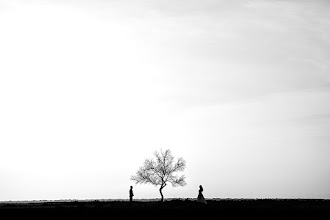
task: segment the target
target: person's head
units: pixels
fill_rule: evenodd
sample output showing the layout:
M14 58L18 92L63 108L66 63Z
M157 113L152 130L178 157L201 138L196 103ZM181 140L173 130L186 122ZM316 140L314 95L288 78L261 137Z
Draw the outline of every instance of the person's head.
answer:
M130 186L131 190L133 187L134 186Z

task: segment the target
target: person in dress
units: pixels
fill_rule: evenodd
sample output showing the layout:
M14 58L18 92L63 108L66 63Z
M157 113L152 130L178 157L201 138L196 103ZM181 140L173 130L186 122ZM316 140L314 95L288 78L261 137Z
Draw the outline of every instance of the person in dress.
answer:
M198 202L202 203L207 204L207 203L204 197L202 191L203 193L203 188L201 184L199 187L199 193L197 198L197 202Z

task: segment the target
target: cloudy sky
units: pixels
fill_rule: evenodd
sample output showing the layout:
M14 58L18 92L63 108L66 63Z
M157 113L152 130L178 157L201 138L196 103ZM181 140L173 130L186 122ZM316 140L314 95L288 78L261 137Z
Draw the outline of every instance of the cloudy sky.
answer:
M174 157L182 157L187 161L186 175L187 187L172 188L169 184L164 190L164 197L197 198L199 184L203 185L205 198L330 198L330 2L326 0L165 0L107 0L47 0L0 0L0 200L77 199L127 199L129 186L133 185L136 199L159 197L158 189L150 185L136 185L129 180L146 158L152 158L154 150L171 149Z

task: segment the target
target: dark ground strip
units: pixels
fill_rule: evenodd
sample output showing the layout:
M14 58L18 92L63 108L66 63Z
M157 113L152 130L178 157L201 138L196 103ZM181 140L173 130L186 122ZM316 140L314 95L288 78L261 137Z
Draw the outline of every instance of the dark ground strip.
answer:
M73 202L52 202L30 203L0 203L0 219L11 219L15 218L22 219L76 219L80 218L97 219L113 219L116 217L131 219L183 219L190 218L213 219L248 218L261 219L277 218L294 219L298 218L327 219L330 215L330 200L303 200L287 199L283 200L269 199L243 200L208 200L208 205L200 204L195 201L187 200L174 200L162 202L135 202L131 203L124 201L101 201L83 202L79 201Z

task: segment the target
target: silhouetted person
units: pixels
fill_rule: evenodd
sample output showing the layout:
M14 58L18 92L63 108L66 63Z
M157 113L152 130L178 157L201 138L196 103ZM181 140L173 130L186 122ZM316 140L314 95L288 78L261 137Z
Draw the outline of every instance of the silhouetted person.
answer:
M199 191L197 199L197 203L198 202L202 203L207 204L207 203L202 193L203 192L203 188L201 184L199 187Z
M134 194L133 193L133 186L130 186L129 195L130 198L130 202L132 202Z

